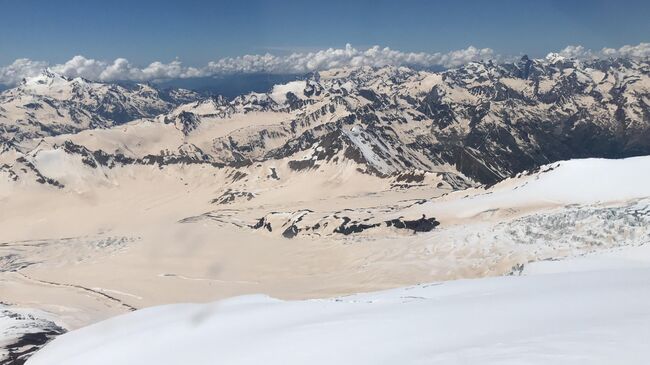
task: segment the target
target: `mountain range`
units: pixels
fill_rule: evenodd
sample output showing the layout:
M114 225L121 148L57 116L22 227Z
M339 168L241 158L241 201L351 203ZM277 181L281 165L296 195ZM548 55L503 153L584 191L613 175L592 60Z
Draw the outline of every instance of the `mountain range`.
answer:
M22 363L35 351L60 334L133 310L178 301L206 302L242 294L266 293L283 299L337 297L326 302L335 307L344 300L349 311L357 302L419 300L406 294L409 288L345 299L338 296L443 280L526 275L550 262L564 270L585 255L606 254L586 263L591 269L621 252L647 244L650 215L648 160L650 153L650 62L627 59L577 60L551 55L545 59L522 58L512 63L478 62L439 72L398 67L332 69L284 81L263 92L254 91L230 97L146 84L109 84L62 76L48 70L0 93L0 290L0 364ZM543 283L554 296L578 303L571 315L555 313L563 321L580 310L598 290L568 295L562 281L487 279L468 286L468 294L486 296L493 287L517 286L514 297L529 297L530 289L520 290L531 282ZM106 342L101 325L57 340L34 363L66 362L67 350ZM152 318L137 312L114 323L131 322L135 338L148 331L138 326ZM307 302L285 302L282 307L309 307L317 323L331 323ZM215 325L189 334L208 338L222 327ZM112 359L90 350L79 361ZM398 305L388 312L407 317L411 306ZM421 315L435 314L437 299L430 299ZM195 312L169 307L183 322ZM598 272L581 281L590 288L600 282ZM432 298L446 293L433 287L421 293ZM647 251L641 247L641 265L647 272ZM107 347L130 357L131 348ZM514 315L511 328L520 330L522 321ZM511 295L495 295L495 300L510 301ZM620 305L607 314L633 308ZM635 287L626 293L632 298L639 290ZM615 259L611 267L627 266ZM539 326L540 335L551 329ZM264 299L263 306L276 302Z
M476 184L492 184L517 173L559 160L592 157L618 158L650 154L650 66L648 62L622 59L579 61L552 55L545 60L533 60L523 57L516 63L498 64L492 62L472 63L457 69L440 72L417 71L402 67L342 69L310 74L303 79L275 86L267 93L250 93L228 100L222 97L205 98L196 92L180 89L158 90L149 85L120 86L66 78L48 71L0 94L0 137L5 150L14 145L18 153L28 155L38 138L58 136L57 141L70 140L118 164L146 160L167 163L192 161L241 168L265 161L280 160L293 171L310 170L322 165L353 161L361 172L382 177L413 176L405 179L420 179L427 173L437 174L454 187ZM123 125L133 126L153 122L158 129L168 124L176 128L160 132L176 140L176 144L153 148L154 141L145 141L155 153L128 152L124 143L117 142L104 150L79 143L76 133L99 128L109 131ZM147 138L131 127L128 138ZM172 158L168 155L184 156L191 150L191 158Z

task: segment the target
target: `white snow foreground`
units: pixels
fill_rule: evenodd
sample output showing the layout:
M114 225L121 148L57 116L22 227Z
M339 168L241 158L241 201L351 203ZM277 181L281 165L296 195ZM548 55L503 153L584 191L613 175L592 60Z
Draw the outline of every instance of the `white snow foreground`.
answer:
M60 336L30 359L27 365L177 364L431 364L647 364L650 357L650 265L639 257L649 258L650 248L642 246L624 256L614 254L606 270L593 271L593 262L609 261L600 257L587 265L588 260L576 260L573 272L555 273L553 269L566 270L566 263L544 262L536 264L540 275L445 282L326 300L282 301L263 296L246 296L209 304L180 304L149 308L118 317Z

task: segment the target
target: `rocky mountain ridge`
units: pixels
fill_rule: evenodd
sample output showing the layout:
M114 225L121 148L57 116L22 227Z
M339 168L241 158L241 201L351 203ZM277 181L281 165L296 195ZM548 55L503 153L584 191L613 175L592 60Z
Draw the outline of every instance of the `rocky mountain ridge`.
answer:
M454 189L480 184L492 184L514 174L560 160L591 157L618 158L650 154L650 62L622 59L579 61L551 55L545 60L534 60L524 56L518 62L499 64L490 61L477 63L438 73L399 67L339 69L310 74L303 79L276 86L267 93L251 93L228 100L221 97L201 99L187 90L165 96L144 84L128 90L120 86L92 83L82 79L69 80L54 74L46 73L0 95L0 115L6 151L10 142L43 137L49 143L60 148L67 142L81 146L115 165L142 162L158 164L202 163L245 170L258 164L276 161L297 174L325 166L352 162L360 173L392 178L428 173L437 174ZM105 129L111 143L87 143L88 129ZM17 154L28 160L38 139L30 143L22 142ZM116 126L124 124L130 118L134 119L118 139ZM131 140L147 147L147 152L138 152ZM196 100L173 107L179 100ZM79 153L80 149L67 148L66 153ZM11 163L5 162L4 171L12 170Z
M107 128L145 117L152 117L170 110L175 106L198 99L199 95L192 91L179 89L175 90L158 90L152 86L144 84L126 85L110 84L94 82L81 78L68 78L45 69L40 75L24 80L16 87L0 93L0 141L16 143L26 139L43 137L69 133L75 133L83 130L97 128Z

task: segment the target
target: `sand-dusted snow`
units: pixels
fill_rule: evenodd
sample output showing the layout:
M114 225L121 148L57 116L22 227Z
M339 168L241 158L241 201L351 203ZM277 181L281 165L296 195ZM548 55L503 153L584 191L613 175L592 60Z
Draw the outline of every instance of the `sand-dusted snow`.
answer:
M547 274L541 275L442 282L332 299L297 301L282 301L263 296L245 296L208 304L180 304L151 308L108 320L59 337L28 361L28 365L71 364L216 364L379 364L577 364L646 364L650 353L650 252L646 247L634 253L645 258L643 269L615 265L606 270L548 273L565 268L552 262L544 264ZM600 262L609 260L605 255L595 259Z

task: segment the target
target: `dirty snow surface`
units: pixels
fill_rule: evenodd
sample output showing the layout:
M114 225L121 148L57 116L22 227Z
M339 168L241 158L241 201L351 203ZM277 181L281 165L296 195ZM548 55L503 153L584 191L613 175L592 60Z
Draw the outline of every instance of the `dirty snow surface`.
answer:
M322 300L282 301L263 296L245 296L208 304L177 304L150 308L113 318L61 336L30 359L28 365L75 364L399 364L647 364L650 352L650 250L646 245L567 261L534 263L532 272L544 272L539 274L431 283L391 290Z

